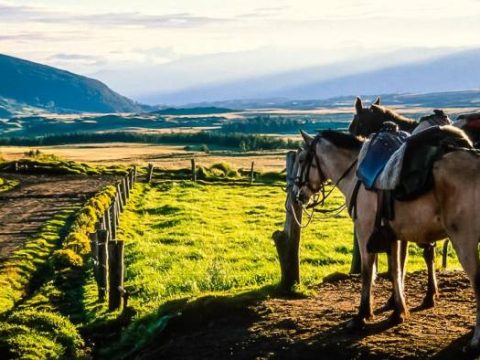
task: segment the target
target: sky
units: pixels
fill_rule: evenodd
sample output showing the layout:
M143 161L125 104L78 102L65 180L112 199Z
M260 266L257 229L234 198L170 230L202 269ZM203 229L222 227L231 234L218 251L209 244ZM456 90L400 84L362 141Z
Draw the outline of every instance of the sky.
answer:
M171 91L209 81L221 81L349 60L359 57L411 49L406 56L414 58L441 51L479 47L480 41L480 0L408 0L396 1L374 0L166 0L159 1L89 0L0 0L0 52L99 78L120 92L135 97L149 91ZM156 73L155 84L149 84L148 74Z

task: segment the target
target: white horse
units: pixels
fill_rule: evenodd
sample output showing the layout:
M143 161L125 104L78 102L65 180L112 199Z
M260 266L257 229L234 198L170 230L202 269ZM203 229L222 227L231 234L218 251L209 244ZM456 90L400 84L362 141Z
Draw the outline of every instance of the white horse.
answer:
M391 320L396 323L403 322L409 315L404 296L400 255L400 241L411 241L421 244L427 244L449 237L464 269L468 275L475 294L477 306L477 319L474 334L470 344L474 348L478 348L480 341L480 264L477 247L480 237L480 223L477 219L480 208L480 158L471 152L459 150L448 153L434 164L433 172L434 184L433 189L416 199L408 202L395 202L395 219L389 223L399 240L393 242L391 252L393 285L395 305ZM357 180L353 165L357 159L362 143L358 138L348 134L332 131L325 131L314 137L302 133L305 143L298 155L299 162L296 186L294 192L299 202L306 203L315 194L321 191L326 181L331 180L345 196L347 203L351 203L353 190ZM365 320L373 316L371 287L374 281L375 254L367 252L367 242L374 228L377 205L377 193L367 190L361 185L356 200L357 215L354 221L361 255L362 269L362 286L361 301L358 314L352 321L352 325L358 327L364 326Z

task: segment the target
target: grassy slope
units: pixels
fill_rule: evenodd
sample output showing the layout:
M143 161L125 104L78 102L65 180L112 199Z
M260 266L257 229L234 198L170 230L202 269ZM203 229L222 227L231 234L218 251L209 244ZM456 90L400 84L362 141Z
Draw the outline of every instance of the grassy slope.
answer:
M126 239L126 286L132 294L130 304L138 314L137 321L147 316L147 323L164 312L171 300L196 297L214 293L218 295L232 295L247 290L252 290L277 283L279 279L279 266L271 236L272 232L283 227L284 213L283 203L285 196L280 186L250 185L230 186L200 185L189 182L166 182L151 188L147 185L137 184L131 200L121 219L120 238ZM352 236L352 224L345 211L339 218L315 221L304 231L301 246L301 272L303 285L310 287L321 282L325 276L334 272L348 272L351 258ZM145 335L145 330L139 335L135 323L125 332L121 342L127 348ZM424 268L420 250L416 246L410 245L409 270ZM328 206L340 205L342 197L336 192ZM382 272L386 269L385 260L382 256L380 263ZM454 261L450 260L451 266L459 266Z

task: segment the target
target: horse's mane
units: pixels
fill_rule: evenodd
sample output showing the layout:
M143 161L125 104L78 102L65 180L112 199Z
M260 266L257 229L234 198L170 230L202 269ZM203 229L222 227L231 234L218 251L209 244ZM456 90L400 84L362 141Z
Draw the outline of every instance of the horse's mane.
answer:
M339 131L331 130L324 130L319 133L320 137L325 139L330 142L336 146L347 149L353 149L358 150L362 147L363 143L362 139L353 135L349 133Z
M372 104L371 109L375 112L383 114L386 117L395 122L399 125L401 124L410 125L415 125L416 121L412 119L405 117L394 111L383 106L377 105L373 105Z

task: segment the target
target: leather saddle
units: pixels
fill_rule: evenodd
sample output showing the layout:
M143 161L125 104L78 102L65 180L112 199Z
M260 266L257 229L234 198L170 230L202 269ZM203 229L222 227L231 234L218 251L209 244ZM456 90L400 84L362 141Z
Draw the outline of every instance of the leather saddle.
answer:
M378 177L385 167L388 161L394 152L399 149L402 144L406 141L409 136L408 132L399 131L398 126L392 122L385 122L380 131L374 134L367 144L364 144L367 148L362 150L361 158L357 169L357 176L367 189L371 190L375 189L375 183Z

